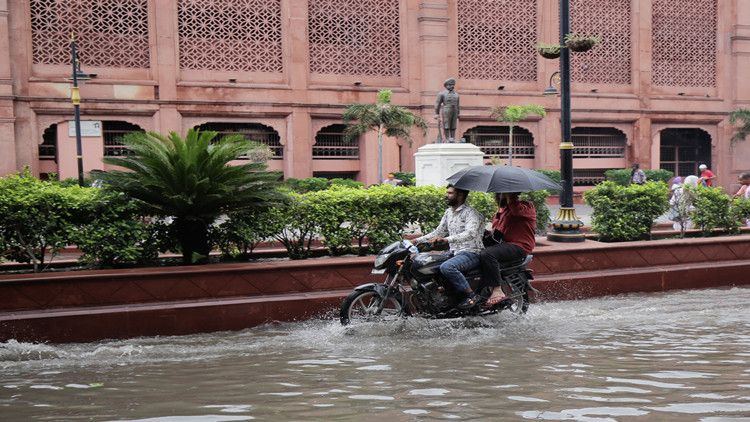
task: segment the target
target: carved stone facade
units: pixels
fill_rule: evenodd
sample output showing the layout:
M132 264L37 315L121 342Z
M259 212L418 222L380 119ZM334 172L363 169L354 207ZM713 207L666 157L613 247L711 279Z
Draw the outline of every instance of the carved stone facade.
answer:
M351 145L341 141L341 112L352 102L374 103L378 89L392 89L392 103L410 108L431 123L427 138L415 133L414 145L388 138L384 144L383 171L413 171L416 148L436 140L439 127L433 117L435 98L446 78L455 77L462 104L457 136L478 144L489 158L504 160L508 152L507 127L490 118L492 106L539 104L547 109L547 117L518 122L515 164L537 168L559 169L560 97L542 95L558 69L558 61L539 57L534 44L559 42L558 0L211 0L64 0L0 0L0 170L2 176L29 166L35 174L59 173L61 177L76 177L75 140L68 127L74 116L70 99L71 33L75 36L82 72L97 75L82 88L81 120L101 122L105 133L88 133L83 138L85 170L104 168L100 157L123 152L116 136L129 130L178 131L207 124L269 143L277 152L269 167L284 171L286 177L351 177L369 184L377 183L377 135L370 132ZM740 107L750 107L750 85L742 79L750 74L750 2L743 0L570 0L571 31L603 37L597 49L571 56L573 142L579 141L574 158L574 180L583 185L600 180L604 170L640 163L642 168L673 168L684 174L706 161L730 192L738 173L750 170L750 148L742 142L730 151L728 113Z

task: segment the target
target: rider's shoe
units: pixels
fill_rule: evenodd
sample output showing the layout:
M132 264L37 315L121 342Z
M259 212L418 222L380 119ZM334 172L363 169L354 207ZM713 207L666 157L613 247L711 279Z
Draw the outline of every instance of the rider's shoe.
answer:
M485 299L473 292L468 294L466 298L457 305L457 308L463 310L469 309L481 303Z

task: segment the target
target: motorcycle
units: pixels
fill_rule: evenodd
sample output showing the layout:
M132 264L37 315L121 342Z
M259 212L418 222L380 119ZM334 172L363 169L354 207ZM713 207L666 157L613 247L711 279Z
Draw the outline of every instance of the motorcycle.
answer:
M480 304L464 311L456 307L463 297L440 272L440 265L450 258L440 253L421 252L411 241L404 240L394 242L380 250L375 260L373 274L386 274L384 283L371 283L360 285L344 299L340 311L340 319L342 326L357 321L374 321L416 316L434 319L490 315L506 310L518 314L524 314L529 308L529 292L535 291L530 282L533 278L532 271L526 268L533 258L530 254L523 260L500 263L502 280L505 284L508 298L494 305ZM475 292L486 298L490 296L492 288L483 284L481 271L478 267L463 273L469 284Z

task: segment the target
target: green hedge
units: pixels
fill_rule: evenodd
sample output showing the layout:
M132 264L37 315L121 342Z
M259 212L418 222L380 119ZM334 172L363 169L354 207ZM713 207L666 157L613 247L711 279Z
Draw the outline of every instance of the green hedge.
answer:
M613 169L605 171L605 175L609 181L611 181L621 186L629 186L632 173L632 169ZM660 181L666 183L674 177L674 173L670 171L661 169L653 169L644 171L647 180L652 181Z
M668 196L668 188L665 183L656 181L648 181L643 185L622 186L612 181L605 181L584 193L584 201L593 208L592 217L592 229L598 234L599 241L610 242L644 240L650 239L651 229L655 224L655 220L666 212L669 207Z

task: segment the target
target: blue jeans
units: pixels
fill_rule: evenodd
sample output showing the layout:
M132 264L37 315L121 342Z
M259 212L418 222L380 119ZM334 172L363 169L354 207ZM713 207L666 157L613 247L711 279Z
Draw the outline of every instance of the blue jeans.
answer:
M440 271L449 281L459 293L464 291L470 287L465 277L461 272L480 266L480 261L479 254L465 251L460 251L451 258L444 262L440 266Z

